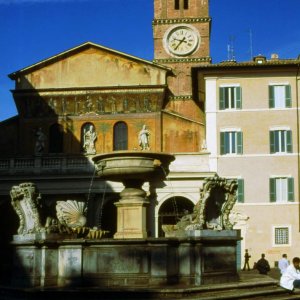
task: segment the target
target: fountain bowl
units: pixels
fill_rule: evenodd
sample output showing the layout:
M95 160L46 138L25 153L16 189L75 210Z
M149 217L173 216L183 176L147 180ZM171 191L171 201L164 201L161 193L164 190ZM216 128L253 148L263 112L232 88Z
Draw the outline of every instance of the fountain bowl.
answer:
M166 153L142 151L115 151L115 152L97 155L92 158L95 164L97 174L100 178L112 181L121 182L134 179L146 182L146 181L161 180L165 179L169 172L169 164L176 159L173 155Z

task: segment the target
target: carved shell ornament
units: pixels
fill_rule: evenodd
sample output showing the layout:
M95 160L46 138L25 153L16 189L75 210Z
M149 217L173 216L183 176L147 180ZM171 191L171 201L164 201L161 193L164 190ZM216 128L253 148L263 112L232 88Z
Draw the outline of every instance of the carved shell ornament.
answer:
M66 201L58 201L56 207L56 211L58 220L63 224L64 224L69 227L74 228L79 227L83 227L87 224L86 223L87 220L85 215L87 210L86 205L84 202L80 202L73 200L68 200Z

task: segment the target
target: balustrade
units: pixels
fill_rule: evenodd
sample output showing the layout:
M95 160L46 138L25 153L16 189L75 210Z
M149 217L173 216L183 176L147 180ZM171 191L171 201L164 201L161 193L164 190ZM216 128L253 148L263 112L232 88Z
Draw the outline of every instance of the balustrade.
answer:
M27 174L31 174L33 173L38 174L49 173L49 171L54 172L57 174L70 173L74 172L75 173L79 171L83 173L90 173L93 168L93 165L88 158L84 157L60 157L42 156L40 157L14 158L0 158L0 175L13 175L17 173Z

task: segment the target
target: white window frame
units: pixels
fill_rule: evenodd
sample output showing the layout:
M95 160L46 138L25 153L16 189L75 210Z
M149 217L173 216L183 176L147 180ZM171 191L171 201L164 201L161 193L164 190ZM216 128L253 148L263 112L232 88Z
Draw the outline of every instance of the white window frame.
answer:
M223 84L219 85L219 88L234 88L234 107L232 107L231 102L232 104L231 93L229 93L228 106L223 109L221 109L221 111L228 110L237 110L237 105L236 88L240 88L241 87L240 84Z
M273 153L272 152L272 156L274 154L284 154L289 153L288 150L288 146L287 131L291 131L291 128L287 126L278 126L276 127L270 127L269 131L271 132L271 131L278 135L279 144L278 145L279 149ZM282 142L283 140L284 148L285 149L282 149Z
M272 246L275 247L290 247L292 246L292 242L291 225L276 225L272 226ZM287 228L288 230L288 243L286 244L276 244L276 237L275 235L276 229L284 229L282 228Z
M237 152L238 146L238 142L237 144L238 139L237 137L237 133L242 131L241 128L223 128L219 130L221 131L219 132L225 133L229 133L230 137L229 138L230 142L229 143L229 148L230 148L228 153L222 155L225 156L227 155L230 156L240 155ZM235 144L233 148L233 143L232 138L233 140L233 134L235 137ZM235 146L235 152L232 152L232 151Z
M269 86L273 86L274 88L274 107L271 109L285 109L287 108L286 103L286 89L285 91L286 86L290 86L292 84L289 82L269 82ZM279 101L284 101L281 104L277 105L279 100L276 101L276 98L275 87L283 87L284 89L284 99L283 99Z

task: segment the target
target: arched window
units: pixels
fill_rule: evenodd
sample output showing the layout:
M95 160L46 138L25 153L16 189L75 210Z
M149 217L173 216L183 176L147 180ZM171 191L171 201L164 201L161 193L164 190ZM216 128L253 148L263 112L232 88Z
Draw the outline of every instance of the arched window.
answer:
M158 233L159 237L163 237L164 236L164 232L162 230L162 225L173 225L177 223L184 214L193 212L194 205L193 202L186 198L182 197L173 197L171 198L166 200L161 206L159 210L158 217L159 215L158 222Z
M61 125L56 123L51 126L49 130L49 153L62 153L63 151L63 126Z
M128 150L128 130L127 126L125 122L119 122L115 124L114 129L114 134L113 149L114 151L121 150Z

